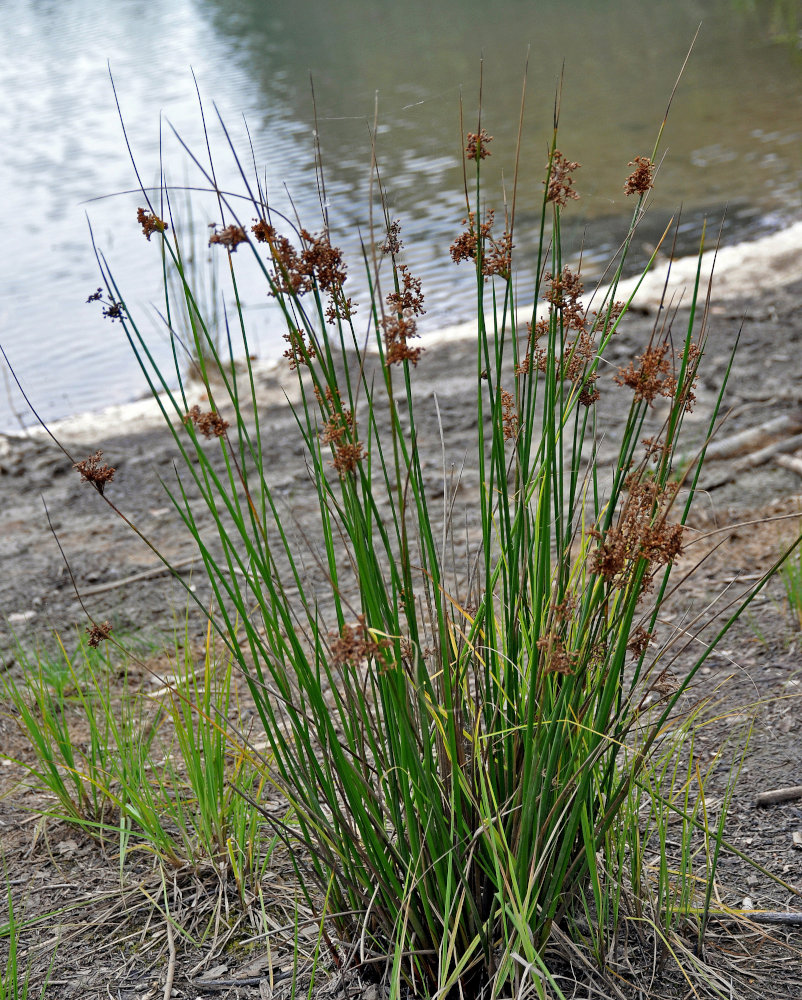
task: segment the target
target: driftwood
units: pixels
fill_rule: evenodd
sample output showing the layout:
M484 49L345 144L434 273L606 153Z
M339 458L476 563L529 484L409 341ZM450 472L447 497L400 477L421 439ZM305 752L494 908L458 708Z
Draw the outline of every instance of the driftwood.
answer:
M733 458L763 447L776 438L786 435L798 434L802 432L802 410L796 410L791 413L784 414L767 421L760 425L734 434L729 437L711 442L706 449L706 461Z
M194 555L174 562L169 566L161 564L149 569L121 578L96 585L80 589L81 596L85 597L99 594L140 581L156 577L174 571L182 570L198 560L198 556Z
M734 463L735 470L740 471L757 467L786 452L794 452L802 449L802 434L798 434L779 440L745 456Z
M766 806L799 799L802 798L802 785L776 789L760 793L756 798L755 802L755 806Z
M795 473L802 477L802 457L780 454L775 456L774 460L776 464Z
M802 912L786 911L745 910L735 913L724 911L709 911L709 917L725 923L738 922L745 920L755 923L782 925L802 925Z

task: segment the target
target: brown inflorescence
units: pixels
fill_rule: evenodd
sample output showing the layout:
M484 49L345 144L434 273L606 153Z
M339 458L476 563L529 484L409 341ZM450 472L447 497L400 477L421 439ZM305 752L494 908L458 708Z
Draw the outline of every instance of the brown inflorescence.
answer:
M568 267L564 267L560 275L555 275L550 272L545 272L544 279L548 286L544 296L545 300L552 306L561 312L563 325L579 330L584 328L586 319L584 310L579 299L583 292L583 285L578 274L574 272Z
M278 235L274 227L261 218L251 228L257 240L268 244L274 263L274 270L271 279L275 288L274 294L303 295L316 287L328 295L329 301L325 317L333 323L340 319L349 319L355 311L352 301L344 295L343 286L347 278L347 269L340 250L332 245L327 234L313 234L304 229L299 230L302 246L300 253L286 237Z
M124 313L122 303L117 301L111 295L108 302L103 303L103 291L99 288L86 299L87 303L98 301L102 302L103 304L102 315L112 321L122 321Z
M536 645L541 654L541 671L546 674L557 673L563 675L568 675L574 672L578 654L574 651L567 650L563 640L555 632L550 632L537 640Z
M307 342L304 337L304 331L297 329L293 329L282 338L287 341L289 345L288 349L284 351L283 356L288 359L290 370L295 370L300 365L308 365L309 361L317 356L316 350L311 340Z
M511 241L511 234L507 231L499 238L493 237L494 211L490 210L486 216L486 220L477 227L475 213L470 211L468 217L462 220L462 225L467 226L466 230L456 238L450 249L451 258L457 264L463 261L471 261L476 263L477 256L481 251L482 265L482 273L485 278L497 276L507 279L510 275L512 250L514 246Z
M391 643L386 639L376 639L366 624L365 615L359 615L356 624L343 624L339 633L333 632L329 633L329 646L333 665L339 667L348 663L355 665L369 659L377 657L383 650L390 647Z
M154 214L148 212L144 209L140 207L137 211L137 221L142 227L142 232L150 242L151 235L156 232L163 234L169 227L164 221Z
M487 147L494 137L489 135L486 130L482 127L478 133L468 132L465 149L467 160L483 159L491 155L490 151Z
M647 630L643 625L638 625L631 634L626 648L630 652L637 658L640 658L648 648L651 641L654 637L655 633Z
M580 299L584 288L578 274L565 267L558 276L546 271L544 278L547 287L544 296L551 309L551 320L543 318L534 325L528 324L529 336L529 350L523 362L516 370L516 374L527 373L531 367L544 374L549 371L549 353L547 349L537 346L541 338L549 334L555 311L559 313L560 322L563 330L576 332L575 339L566 339L559 354L553 361L555 377L561 381L570 381L578 390L577 400L581 405L589 407L601 397L596 385L598 374L587 369L596 356L597 348L593 335L587 328L587 317Z
M634 392L636 401L644 401L651 405L656 397L674 398L677 393L678 386L668 357L669 349L668 341L649 346L643 355L637 357L638 365L631 361L626 368L620 368L614 379L617 384L629 386ZM682 404L686 411L690 412L695 402L694 386L695 376L692 371L692 377L686 380L682 392ZM688 363L694 367L701 353L699 346L694 344L688 350Z
M247 242L248 238L243 228L235 224L231 224L218 231L216 225L213 226L214 231L210 237L209 241L209 245L220 245L225 247L229 253L235 252L241 243Z
M194 405L183 418L185 425L193 424L202 435L208 439L214 437L222 438L229 425L216 410L204 411L198 405Z
M275 229L265 219L254 220L254 225L250 228L257 241L263 243L268 242L275 237Z
M584 377L580 391L578 395L578 402L583 406L588 407L594 404L599 399L601 394L595 384L598 378L598 374L594 372Z
M559 150L555 150L552 158L547 190L547 201L553 202L564 208L568 199L578 199L579 195L573 187L573 180L572 173L581 166L578 162L568 161Z
M400 282L396 290L386 295L387 308L392 311L382 319L385 347L385 365L400 364L406 361L416 366L422 352L420 347L410 347L408 341L418 336L416 317L423 315L426 311L423 307L424 296L421 290L421 280L412 276L405 265L398 265L397 272Z
M403 247L403 243L400 237L400 233L401 229L400 220L394 220L388 227L387 235L385 240L381 246L382 253L389 255L394 255L399 254Z
M630 161L628 165L635 168L631 174L627 177L624 187L626 195L635 194L642 195L648 192L653 186L654 182L653 177L654 165L652 161L649 157L637 156L634 161Z
M110 622L107 620L100 623L93 623L85 628L88 635L88 645L92 648L98 648L101 642L106 641L111 638L112 627Z
M641 474L630 474L626 483L629 494L619 516L617 525L611 526L603 535L599 535L599 546L593 554L590 565L591 571L605 577L619 587L625 587L640 559L645 559L650 565L642 577L642 592L650 587L652 578L657 568L674 562L682 552L683 528L681 524L668 524L667 517L678 488L676 483L663 487L653 478L641 478Z
M505 440L515 440L518 430L518 417L513 396L509 391L501 388L500 395L502 410L503 435Z
M108 465L101 462L102 456L102 450L97 451L80 462L75 463L73 467L80 473L82 481L91 483L102 496L107 484L112 481L116 470Z
M326 387L325 398L315 386L315 393L326 418L319 436L322 443L330 445L334 452L332 465L341 477L354 473L362 460L368 456L363 444L354 438L355 421L353 411L343 408L338 392Z

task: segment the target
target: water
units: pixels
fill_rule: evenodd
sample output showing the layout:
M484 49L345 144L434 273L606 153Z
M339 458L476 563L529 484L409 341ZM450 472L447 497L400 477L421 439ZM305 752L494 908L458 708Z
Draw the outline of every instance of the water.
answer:
M136 187L109 81L109 64L143 184L158 182L160 140L165 173L176 186L204 183L170 132L171 124L203 158L203 137L191 66L203 96L222 187L239 182L211 105L214 100L240 151L248 157L246 121L256 162L274 205L288 207L287 191L308 229L319 228L320 211L313 171L313 118L309 76L313 74L333 239L353 254L352 274L358 263L358 235L367 233L370 150L369 127L378 108L377 147L393 215L402 218L412 271L423 277L430 328L468 317L471 274L443 261L465 213L460 155L459 106L461 94L466 129L475 127L480 53L484 56L483 122L495 138L486 176L491 186L511 185L525 51L531 46L515 238L524 260L537 214L555 87L564 63L560 147L583 165L575 180L582 198L569 209L567 234L592 274L622 232L630 206L622 190L628 160L650 151L679 67L700 21L701 32L674 100L664 138L666 152L642 242L649 244L681 204L683 208L682 246L693 250L704 214L718 223L724 204L730 205L725 238L731 241L781 225L802 211L802 8L797 0L623 0L602 5L586 0L510 0L488 4L482 0L410 0L402 5L373 0L306 0L291 7L262 0L70 0L1 0L0 5L0 188L3 192L5 246L0 267L0 340L33 402L46 420L136 397L145 387L119 326L107 323L85 298L100 284L86 221L162 360L170 355L159 314L158 246L144 241L134 219L142 194L118 194ZM242 274L255 351L265 358L283 350L281 319L245 266ZM3 368L7 387L0 386L0 432L32 419ZM194 196L199 261L208 223L222 221L217 206Z

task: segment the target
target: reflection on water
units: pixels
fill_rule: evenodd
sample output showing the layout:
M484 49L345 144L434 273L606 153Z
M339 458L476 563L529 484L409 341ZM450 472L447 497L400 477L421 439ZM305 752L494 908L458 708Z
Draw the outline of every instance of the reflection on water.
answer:
M6 195L6 247L0 303L0 337L27 388L47 418L130 398L142 387L119 328L106 325L83 300L98 284L84 212L128 300L148 314L143 330L169 352L158 315L157 250L142 239L134 220L141 194L84 203L134 186L107 75L108 58L144 184L157 182L161 113L166 175L173 184L197 184L199 177L170 134L166 119L202 154L202 133L189 66L195 70L214 132L214 99L241 150L248 150L243 114L272 204L289 209L287 191L309 229L320 216L313 170L312 71L334 240L354 251L367 231L371 124L378 109L377 147L393 215L403 218L411 268L423 278L431 326L466 317L472 275L442 261L465 213L459 139L459 99L469 128L476 120L479 52L484 54L483 122L495 137L493 158L485 162L487 182L499 192L511 184L526 46L531 45L516 225L518 250L527 259L527 224L536 221L556 83L564 61L560 146L583 165L576 178L583 199L571 207L569 235L591 271L619 238L629 209L622 188L628 160L650 150L676 75L701 18L702 31L676 95L663 142L668 154L659 174L647 244L681 203L684 207L684 238L692 249L704 211L715 217L728 202L730 239L799 213L802 172L802 27L797 0L620 0L604 5L585 0L448 0L387 4L378 0L301 0L293 6L257 0L121 0L112 7L101 0L73 0L68 4L8 0L0 6L0 85L2 96L0 183ZM244 283L261 355L280 353L281 321L245 268ZM237 185L237 172L217 129L221 184ZM195 199L200 229L220 219L216 205ZM9 403L0 391L0 429L14 425Z

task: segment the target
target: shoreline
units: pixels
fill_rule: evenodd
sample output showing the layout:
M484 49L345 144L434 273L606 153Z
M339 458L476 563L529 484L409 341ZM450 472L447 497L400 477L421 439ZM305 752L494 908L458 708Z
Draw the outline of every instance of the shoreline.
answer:
M708 280L713 273L711 300L712 312L731 311L734 302L741 302L743 314L754 301L802 280L802 224L800 220L772 234L703 253L700 275L700 300L704 301ZM671 261L659 258L643 280L637 276L624 279L619 283L615 298L622 300L632 299L631 310L647 316L656 313L663 303L671 309L687 307L698 269L698 257L694 255ZM113 436L122 426L130 433L153 431L164 426L164 419L155 398L147 396L140 399L74 414L47 424L53 434L69 440ZM267 408L283 403L295 380L288 371L283 357L254 362L253 369L260 391L260 402ZM476 325L470 321L422 332L417 343L423 348L438 348L475 338ZM0 431L0 459L19 442L47 440L47 433L37 422L22 430ZM603 300L609 285L587 289L583 299L588 307ZM188 382L188 399L192 405L205 399L202 386ZM531 306L518 308L516 321L522 327L531 316ZM538 314L547 307L542 302L538 307ZM371 341L367 353L373 353Z

